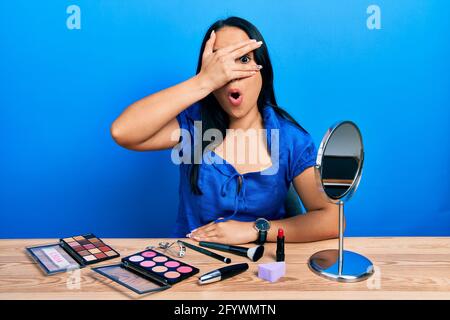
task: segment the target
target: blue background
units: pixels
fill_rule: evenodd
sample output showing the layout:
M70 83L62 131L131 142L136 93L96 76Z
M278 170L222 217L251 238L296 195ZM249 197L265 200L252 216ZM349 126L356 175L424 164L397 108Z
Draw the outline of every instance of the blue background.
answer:
M119 0L19 1L0 1L0 238L55 237L93 232L102 237L156 237L169 235L174 223L178 204L178 169L170 160L170 151L140 153L126 150L116 145L109 135L109 126L125 107L140 98L194 76L201 40L208 26L218 19L236 14L253 22L264 35L274 66L276 92L279 104L287 110L313 135L315 142L319 143L328 126L338 120L349 119L358 123L363 133L366 150L366 163L359 190L346 207L348 225L346 234L353 236L423 236L450 235L450 141L450 58L449 23L450 2L413 0L398 1L221 1L123 1ZM381 31L366 28L367 8L372 3L381 7ZM66 9L71 3L81 7L81 30L68 30Z

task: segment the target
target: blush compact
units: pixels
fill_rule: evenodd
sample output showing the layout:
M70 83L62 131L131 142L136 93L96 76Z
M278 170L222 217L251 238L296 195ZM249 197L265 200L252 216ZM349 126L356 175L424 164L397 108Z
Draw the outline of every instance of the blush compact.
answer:
M182 281L198 273L199 269L170 257L152 249L148 249L126 257L122 258L122 264L103 266L91 268L96 272L126 287L139 294L164 290L169 288L173 285Z
M26 249L29 255L40 265L44 272L48 275L84 267L84 266L111 259L115 258L120 256L118 252L91 233L89 234L65 238L60 239L58 243L28 247Z

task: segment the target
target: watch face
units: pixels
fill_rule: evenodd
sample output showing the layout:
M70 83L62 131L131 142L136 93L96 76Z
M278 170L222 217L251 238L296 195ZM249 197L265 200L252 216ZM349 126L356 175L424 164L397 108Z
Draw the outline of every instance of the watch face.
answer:
M261 231L265 231L269 230L270 226L270 222L265 219L260 219L262 218L258 219L257 219L255 223L256 228Z

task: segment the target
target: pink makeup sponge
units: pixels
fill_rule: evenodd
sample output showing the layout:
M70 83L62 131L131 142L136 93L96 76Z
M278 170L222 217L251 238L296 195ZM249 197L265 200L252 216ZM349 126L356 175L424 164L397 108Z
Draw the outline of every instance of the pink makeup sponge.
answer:
M285 275L286 271L286 269L285 262L274 262L272 263L262 264L258 265L258 277L264 280L270 281L271 282L275 282L283 276Z

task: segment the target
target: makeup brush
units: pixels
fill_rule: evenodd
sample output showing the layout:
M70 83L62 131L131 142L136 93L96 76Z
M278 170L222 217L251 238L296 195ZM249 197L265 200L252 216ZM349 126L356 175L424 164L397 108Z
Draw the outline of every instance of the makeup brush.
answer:
M218 243L210 242L204 242L202 241L198 243L200 246L208 248L222 251L227 252L241 256L247 257L254 262L258 261L262 257L264 253L264 246L261 245L249 248Z
M227 257L222 256L216 253L212 252L208 250L191 244L181 240L178 240L178 242L191 249L209 256L213 258L217 259L228 264L231 263L231 259Z

